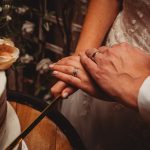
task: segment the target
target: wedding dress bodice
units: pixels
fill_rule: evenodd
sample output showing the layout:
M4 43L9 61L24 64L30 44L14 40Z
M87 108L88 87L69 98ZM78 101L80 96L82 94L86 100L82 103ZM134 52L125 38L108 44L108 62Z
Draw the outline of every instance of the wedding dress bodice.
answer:
M123 6L123 10L118 16L114 24L108 37L108 39L107 44L110 46L114 44L120 43L123 42L127 42L133 45L150 52L150 0L124 0Z

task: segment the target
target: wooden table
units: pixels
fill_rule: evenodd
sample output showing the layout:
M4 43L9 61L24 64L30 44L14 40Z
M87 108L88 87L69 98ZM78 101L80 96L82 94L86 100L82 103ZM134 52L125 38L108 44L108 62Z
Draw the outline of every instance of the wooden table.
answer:
M66 137L54 123L46 117L31 131L31 132L25 139L25 141L27 145L29 150L72 150L71 146L69 142ZM22 130L23 130L41 113L36 110L35 110L28 106L14 102L11 102L12 105L16 111L17 114L19 118Z

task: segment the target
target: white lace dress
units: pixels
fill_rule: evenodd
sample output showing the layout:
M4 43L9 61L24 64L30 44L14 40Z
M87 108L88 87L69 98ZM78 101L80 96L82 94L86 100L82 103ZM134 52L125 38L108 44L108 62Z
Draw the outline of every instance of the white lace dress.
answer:
M63 102L62 107L62 112L70 121L78 132L82 139L85 145L88 150L150 150L150 127L143 122L139 114L117 103L107 102L95 99L86 94L81 91L78 91L68 99ZM106 45L111 46L111 45L123 42L127 42L144 50L150 51L150 0L124 0L123 11L118 15L110 32L107 40Z

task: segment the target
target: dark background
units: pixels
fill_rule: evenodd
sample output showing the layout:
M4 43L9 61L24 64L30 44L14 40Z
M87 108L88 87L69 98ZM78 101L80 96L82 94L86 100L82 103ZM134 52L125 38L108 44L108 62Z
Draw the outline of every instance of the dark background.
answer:
M20 50L20 56L18 60L7 72L8 82L7 86L9 90L14 90L38 97L47 101L50 97L50 87L57 81L51 76L51 72L48 68L48 64L58 61L60 59L73 53L77 43L81 29L81 26L87 9L88 1L86 0L23 0L2 0L0 3L0 38L7 38L11 39Z

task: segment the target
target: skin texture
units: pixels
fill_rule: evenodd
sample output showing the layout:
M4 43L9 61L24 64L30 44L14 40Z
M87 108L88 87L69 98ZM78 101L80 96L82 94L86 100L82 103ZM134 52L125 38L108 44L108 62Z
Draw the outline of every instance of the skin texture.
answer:
M150 75L150 55L147 53L126 43L121 43L123 44L119 44L115 45L111 48L106 47L97 49L98 52L93 59L93 52L94 54L93 49L91 49L87 50L85 54L81 55L81 60L82 64L86 69L91 76L96 82L100 88L101 88L105 91L110 95L117 98L117 100L121 103L134 109L138 108L137 102L137 98L140 87L142 84L145 78Z
M126 43L118 44L110 48L108 47L101 47L97 49L88 49L85 53L81 54L80 58L78 56L70 58L67 58L57 63L50 68L54 70L53 75L63 81L77 88L79 88L91 95L99 98L103 98L106 100L110 98L114 101L114 99L123 104L136 110L138 109L137 102L137 98L140 87L145 79L146 77L150 75L150 55L147 53L141 50ZM76 77L72 76L72 71L74 68L78 68L78 73ZM77 59L82 59L81 60L82 66L79 62L77 65ZM95 57L93 54L96 53ZM106 93L102 92L105 91ZM109 98L108 95L106 95L109 94Z
M98 87L96 83L86 71L83 67L80 62L80 57L78 56L69 56L71 57L67 57L58 62L57 63L50 66L51 70L55 70L54 71L52 74L52 75L70 85L75 88L74 89L76 92L76 89L81 89L92 96L99 98L101 97L102 98L105 100L110 100L110 99L106 93L105 93L99 88ZM77 76L73 76L72 72L76 69L77 71Z
M87 49L100 46L105 36L115 19L118 13L118 1L116 0L112 0L110 3L110 0L91 0L89 4L88 10L85 19L82 30L75 52L74 56L78 55L80 53L84 53L86 49ZM71 86L66 83L62 81L58 81L51 89L51 94L54 96L58 96L56 95L60 94L64 97L73 93L76 89L72 86ZM79 62L81 61L77 60L76 64L81 63ZM69 59L69 57L66 58Z
M87 92L91 94L91 95L95 95L98 93L96 93L93 80L92 80L83 67L80 62L80 57L78 56L71 56L63 59L54 65L51 66L51 69L54 70L55 70L52 74L56 77L61 79L62 81L66 82L75 87L80 88L82 87L83 91L85 88L85 92ZM78 70L77 76L73 76L72 73L75 68ZM92 86L87 86L87 85L91 85Z

